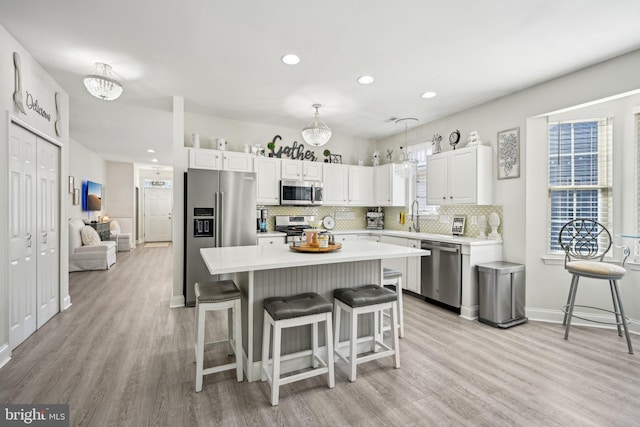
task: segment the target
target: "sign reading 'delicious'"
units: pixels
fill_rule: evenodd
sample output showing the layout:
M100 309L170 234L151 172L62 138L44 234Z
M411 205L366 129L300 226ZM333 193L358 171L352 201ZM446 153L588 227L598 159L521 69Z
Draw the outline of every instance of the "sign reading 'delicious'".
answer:
M41 404L0 404L0 425L9 427L12 426L24 426L69 427L69 404L53 404L49 405Z
M296 141L294 141L292 147L282 146L276 151L275 148L275 142L282 139L280 135L275 135L271 143L274 146L271 149L273 156L278 158L282 158L282 156L288 157L295 160L305 160L316 161L317 159L314 152L309 150L305 150L304 144L300 144Z

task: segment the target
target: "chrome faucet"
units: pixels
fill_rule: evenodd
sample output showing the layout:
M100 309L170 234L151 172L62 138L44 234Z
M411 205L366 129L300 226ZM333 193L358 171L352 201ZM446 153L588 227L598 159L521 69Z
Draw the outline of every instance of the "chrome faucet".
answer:
M411 211L411 219L413 231L418 232L420 232L419 213L418 215L419 209L419 203L417 199L416 199L412 202Z

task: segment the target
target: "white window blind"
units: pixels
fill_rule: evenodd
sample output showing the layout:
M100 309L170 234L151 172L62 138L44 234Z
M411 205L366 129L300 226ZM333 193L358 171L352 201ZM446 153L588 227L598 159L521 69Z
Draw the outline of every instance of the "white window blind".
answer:
M578 218L596 220L611 230L612 210L612 157L611 153L612 139L612 126L610 117L592 119L565 121L549 121L548 133L549 141L548 203L549 207L548 233L548 252L559 253L563 251L558 243L559 231L566 222Z

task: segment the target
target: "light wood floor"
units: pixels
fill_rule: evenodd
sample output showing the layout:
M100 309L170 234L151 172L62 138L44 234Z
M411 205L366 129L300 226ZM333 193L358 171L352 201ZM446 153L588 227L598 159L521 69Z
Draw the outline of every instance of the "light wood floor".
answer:
M384 425L589 426L637 426L640 421L640 355L628 355L624 340L610 330L574 327L569 341L564 341L561 325L532 322L506 330L494 329L478 322L464 321L451 313L407 296L405 300L406 337L401 340L401 369L393 369L391 358L360 365L356 383L349 383L344 372L337 369L336 388L329 390L323 376L281 387L279 407L270 407L267 383L236 383L234 371L205 377L203 392L194 393L193 308L170 308L172 248L137 248L129 253L118 253L118 261L111 271L72 273L70 277L72 308L56 316L14 351L12 360L0 371L0 403L69 403L72 425L101 426L142 426L233 425L241 426ZM640 347L638 336L632 336L636 347ZM221 348L212 357L224 357Z

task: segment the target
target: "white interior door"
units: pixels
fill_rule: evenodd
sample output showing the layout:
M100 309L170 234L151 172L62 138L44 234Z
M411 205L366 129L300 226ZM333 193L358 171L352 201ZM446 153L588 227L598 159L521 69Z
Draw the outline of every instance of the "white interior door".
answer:
M37 317L36 313L37 305L36 295L37 283L37 258L36 211L35 207L36 195L36 157L37 137L19 126L11 123L9 141L9 276L10 346L13 350L37 329Z
M42 139L38 138L37 145L37 221L36 225L38 242L37 249L38 253L37 268L37 325L38 329L59 311L58 297L59 293L59 193L59 148Z
M144 236L145 242L150 242L171 241L172 237L172 221L171 217L172 209L172 190L168 189L145 189L144 194L144 203L145 229Z

